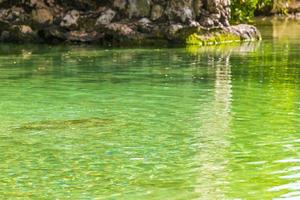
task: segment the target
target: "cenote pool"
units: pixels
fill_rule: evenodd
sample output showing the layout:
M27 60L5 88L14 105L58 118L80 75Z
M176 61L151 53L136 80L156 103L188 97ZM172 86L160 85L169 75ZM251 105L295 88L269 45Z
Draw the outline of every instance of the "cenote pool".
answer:
M0 44L0 50L0 195L0 199L91 199L104 200L124 199L169 200L212 199L300 199L300 26L297 22L267 21L258 23L264 37L262 42L199 48L194 47L165 49L105 49L89 46L41 46Z

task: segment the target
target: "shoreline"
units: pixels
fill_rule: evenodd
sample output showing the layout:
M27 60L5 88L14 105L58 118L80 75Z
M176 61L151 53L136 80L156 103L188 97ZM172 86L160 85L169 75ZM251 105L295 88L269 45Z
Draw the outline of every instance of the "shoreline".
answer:
M114 0L99 2L88 0L84 1L78 0L75 5L74 1L67 0L63 2L54 0L38 0L18 1L12 2L5 0L0 2L0 42L31 43L48 43L60 44L69 43L73 44L90 43L97 44L103 46L139 46L194 45L200 45L198 46L249 40L260 40L260 32L252 25L241 24L233 26L229 25L230 11L230 0L225 0L221 2L218 0L213 0L209 1L205 0L166 0L154 1L142 0L136 1Z

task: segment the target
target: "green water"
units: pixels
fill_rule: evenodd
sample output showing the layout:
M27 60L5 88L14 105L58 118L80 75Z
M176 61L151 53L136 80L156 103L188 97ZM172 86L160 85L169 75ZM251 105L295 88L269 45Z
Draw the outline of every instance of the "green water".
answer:
M265 40L260 43L214 47L170 49L103 49L95 47L61 46L0 45L0 199L106 199L168 200L211 199L300 199L300 36L298 22L283 24L287 27L284 33L279 34L281 23L273 25L265 22L260 25Z

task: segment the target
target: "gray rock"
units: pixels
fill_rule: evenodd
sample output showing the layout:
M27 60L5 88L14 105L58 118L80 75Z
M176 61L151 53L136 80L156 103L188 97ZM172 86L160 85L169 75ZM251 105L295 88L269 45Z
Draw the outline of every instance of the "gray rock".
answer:
M157 20L162 17L164 9L163 8L161 5L155 4L157 5L153 5L152 7L151 14L151 20L155 20L153 21Z
M167 30L167 35L168 39L171 39L176 38L176 34L185 27L181 24L173 24L169 26Z
M78 25L78 20L80 16L80 15L79 11L75 10L72 10L68 12L63 18L60 24L60 26L68 28L76 28Z
M194 0L193 2L193 6L194 12L196 17L200 16L201 12L200 13L202 6L203 8L203 1L201 0Z
M166 13L169 19L170 20L178 22L186 23L187 22L194 19L194 15L193 10L194 12L193 4L192 0L170 0L168 3L167 10L166 8Z
M241 24L237 25L224 28L227 32L240 36L241 40L259 40L261 39L261 35L257 28L251 25L244 24Z
M5 41L9 39L10 35L9 31L3 31L0 36L0 40L3 41Z
M147 18L143 18L139 20L138 23L140 24L144 24L145 25L151 23L151 22L152 21Z
M214 21L209 17L205 17L201 19L199 23L203 26L206 27L210 27L214 26Z
M189 24L189 26L193 27L197 27L200 26L200 23L196 21L192 20L194 21L190 21Z
M114 0L113 5L114 7L120 10L125 10L126 6L126 2L127 4L126 0Z
M112 21L116 14L116 12L111 9L106 9L108 10L105 10L97 20L96 22L96 26L109 24Z
M42 25L48 24L52 24L53 22L53 16L50 10L46 8L39 8L32 11L32 17L33 21L39 24L44 24Z
M0 0L1 5L0 12L0 40L30 41L34 39L41 41L59 41L89 42L93 41L107 43L118 41L121 45L123 41L131 43L132 42L142 43L147 39L152 42L156 39L181 43L185 43L191 34L197 34L201 37L206 34L213 36L220 34L232 33L235 38L245 40L251 40L259 37L259 32L251 26L242 25L233 27L229 25L230 9L229 4L230 0L75 0L20 0L14 1Z
M18 27L21 33L24 34L32 34L33 32L32 28L29 26L25 25L21 25Z
M14 42L21 41L33 41L37 39L37 36L29 26L25 25L11 25L8 30L1 33L0 40L3 41L10 41Z
M66 36L67 41L76 42L91 42L96 41L102 39L104 35L103 33L99 33L95 31L90 32L80 31L71 31L65 34Z
M145 17L149 16L150 12L150 1L148 0L128 0L128 10L129 18L136 17Z

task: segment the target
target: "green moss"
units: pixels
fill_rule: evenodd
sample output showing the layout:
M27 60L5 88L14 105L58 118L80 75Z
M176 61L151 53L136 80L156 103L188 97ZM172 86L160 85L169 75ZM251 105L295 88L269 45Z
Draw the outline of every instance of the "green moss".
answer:
M190 34L186 39L186 44L189 45L196 45L201 46L219 44L224 43L237 42L241 41L240 37L236 35L228 33L215 33L203 35L199 35L198 33L192 33L194 34Z

